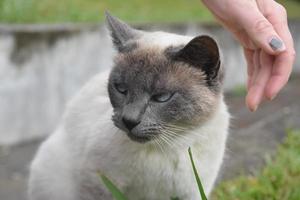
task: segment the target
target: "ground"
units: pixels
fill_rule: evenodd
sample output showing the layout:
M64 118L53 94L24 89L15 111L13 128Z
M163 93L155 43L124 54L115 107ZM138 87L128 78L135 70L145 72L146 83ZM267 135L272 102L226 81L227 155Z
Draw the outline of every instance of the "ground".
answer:
M258 170L264 166L266 156L273 156L276 151L278 144L282 142L286 135L286 130L291 128L296 129L300 129L300 102L299 104L300 92L299 88L300 80L300 76L294 76L286 87L274 101L266 103L259 108L257 112L251 113L247 110L244 104L244 98L241 94L240 89L236 92L226 95L226 101L232 114L232 118L231 133L228 142L226 156L222 171L219 180L220 181L228 180L236 177L240 174L256 174ZM0 199L9 200L24 200L26 196L26 185L28 173L28 166L40 142L38 141L24 144L9 148L0 148Z
M212 200L235 200L233 199L247 200L300 200L300 157L299 159L300 152L300 130L289 129L283 143L279 145L275 155L266 159L266 165L260 170L254 174L242 175L230 180L224 181L218 184L210 198Z

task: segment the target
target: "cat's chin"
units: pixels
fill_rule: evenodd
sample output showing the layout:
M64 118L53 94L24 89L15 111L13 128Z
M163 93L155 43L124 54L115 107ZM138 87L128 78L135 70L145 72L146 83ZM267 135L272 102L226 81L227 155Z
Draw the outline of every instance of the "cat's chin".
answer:
M133 141L140 143L145 143L151 141L153 137L152 137L148 135L143 135L139 136L135 134L131 133L127 133L127 136Z

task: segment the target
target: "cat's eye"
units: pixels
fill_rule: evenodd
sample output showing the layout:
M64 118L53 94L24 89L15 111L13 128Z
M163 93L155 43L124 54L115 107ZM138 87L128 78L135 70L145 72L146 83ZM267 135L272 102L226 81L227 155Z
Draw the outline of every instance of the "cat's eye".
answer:
M114 84L115 87L118 92L122 94L126 95L128 90L127 91L127 87L123 84L116 84L118 83Z
M171 93L171 92L169 93L163 93L157 94L152 96L152 100L158 102L163 103L161 102L166 102L170 100L174 94L175 93Z

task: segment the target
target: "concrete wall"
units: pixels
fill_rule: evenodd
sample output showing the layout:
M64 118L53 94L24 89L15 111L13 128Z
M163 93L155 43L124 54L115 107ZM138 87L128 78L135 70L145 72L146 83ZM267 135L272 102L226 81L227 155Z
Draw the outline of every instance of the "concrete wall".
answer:
M10 26L0 25L0 145L9 145L44 137L53 131L63 112L66 103L90 77L100 71L110 67L113 53L112 45L105 28L101 25L63 25L45 26L41 25L29 26ZM226 69L225 89L231 89L245 82L246 75L245 61L240 46L236 43L228 32L218 26L203 26L195 24L177 24L172 25L157 25L139 26L148 30L163 30L188 35L209 34L215 36L219 42L223 53L223 62ZM292 22L291 27L296 43L297 50L300 50L300 22ZM300 60L298 57L295 71L300 71Z

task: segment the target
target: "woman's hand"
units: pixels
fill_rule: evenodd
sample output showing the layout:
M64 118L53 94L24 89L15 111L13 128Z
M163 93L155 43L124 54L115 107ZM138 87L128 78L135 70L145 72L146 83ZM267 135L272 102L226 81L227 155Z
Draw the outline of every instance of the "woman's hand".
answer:
M203 0L204 4L208 7L215 16L228 30L232 32L239 41L243 47L248 67L248 78L247 85L248 93L246 99L246 104L251 111L255 111L264 98L271 100L274 98L287 82L289 78L295 58L295 53L293 41L287 22L287 14L285 8L273 0Z

